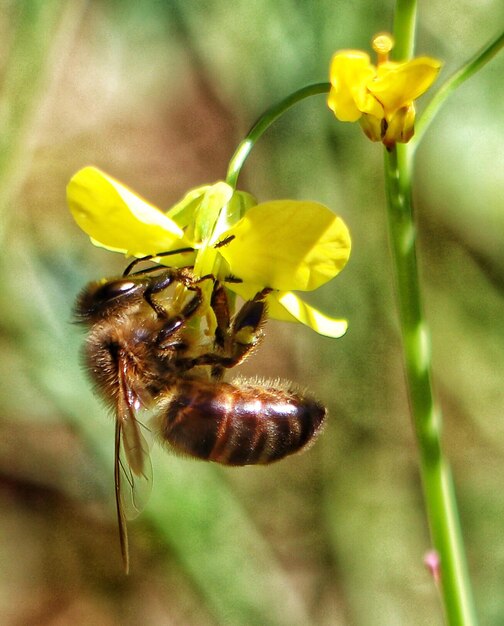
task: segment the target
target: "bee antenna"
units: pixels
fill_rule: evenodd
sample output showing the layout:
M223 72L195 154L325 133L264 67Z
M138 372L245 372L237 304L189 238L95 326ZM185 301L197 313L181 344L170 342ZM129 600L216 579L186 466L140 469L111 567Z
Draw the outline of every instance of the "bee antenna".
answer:
M194 252L194 248L190 247L183 248L162 252L156 254L146 255L146 256L134 259L126 268L123 273L123 277L130 275L131 272L139 263L163 257L190 252Z

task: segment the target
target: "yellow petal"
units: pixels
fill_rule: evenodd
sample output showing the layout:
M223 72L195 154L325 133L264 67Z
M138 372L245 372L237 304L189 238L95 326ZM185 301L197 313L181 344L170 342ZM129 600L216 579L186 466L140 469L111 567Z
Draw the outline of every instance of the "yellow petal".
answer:
M230 283L225 283L225 287L239 296L245 301L253 299L255 295L259 293L263 288L265 286L259 284L255 285L251 283L236 283L228 282Z
M307 201L279 200L259 204L251 208L239 222L222 236L233 236L229 243L219 248L220 253L228 263L232 274L245 282L284 291L297 290L313 290L336 276L348 260L351 246L349 233L345 223L322 204Z
M202 199L195 216L195 237L196 241L208 241L213 233L214 228L221 212L223 208L231 199L233 195L233 188L224 182L219 182L209 187Z
M257 200L249 193L241 191L235 191L227 204L225 211L222 211L220 215L212 235L212 242L215 243L223 239L223 233L240 220L251 207L257 205Z
M408 106L402 107L391 115L388 119L388 123L386 131L383 137L383 142L386 147L393 147L397 143L406 143L413 137L414 133L415 109L413 103Z
M367 83L367 89L383 104L386 115L410 103L424 93L434 81L441 67L441 61L428 57L420 57L404 63L385 63L379 66L376 77Z
M328 105L340 121L356 122L363 112L372 114L379 118L383 117L383 110L380 104L367 90L367 85L376 74L376 69L370 62L369 54L358 50L347 50L336 53L332 59L330 71L331 88L328 98Z
M338 338L345 334L348 325L346 320L330 318L316 309L312 307L291 292L283 292L285 293L270 294L268 301L268 310L270 317L277 319L286 319L273 304L273 298L276 298L279 307L283 308L294 320L302 323L322 335L334 338Z
M194 224L196 210L206 192L210 187L210 185L205 185L200 187L194 188L187 192L181 200L174 205L166 212L166 216L176 223L181 229L191 228ZM188 231L186 229L186 237Z
M361 127L368 138L375 142L382 141L383 129L383 119L379 119L372 115L368 114L363 114L359 121Z
M111 177L94 167L87 167L74 174L67 187L67 200L74 218L82 230L90 236L95 245L136 256L152 254L191 245L180 228L170 219L155 207L138 196Z
M251 206L258 203L250 193L239 191L234 191L230 186L223 182L218 182L213 185L205 185L191 190L177 203L168 210L166 215L184 230L186 238L196 243L202 242L203 234L211 227L215 226L212 236L212 240L218 240L221 233L239 220ZM215 215L220 213L216 225L215 223ZM225 205L226 211L220 211Z

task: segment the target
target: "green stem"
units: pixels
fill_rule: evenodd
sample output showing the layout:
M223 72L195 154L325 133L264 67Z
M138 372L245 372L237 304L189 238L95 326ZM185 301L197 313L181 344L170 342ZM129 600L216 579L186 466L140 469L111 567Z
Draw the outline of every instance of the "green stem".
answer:
M268 128L275 121L291 107L302 100L310 96L328 93L330 87L330 83L317 83L300 89L271 107L260 117L240 143L230 161L227 174L226 181L231 187L236 188L237 180L243 165L251 150L257 141Z
M416 23L416 12L417 4L416 0L397 0L394 18L394 37L395 41L394 50L394 58L399 61L403 61L412 57L414 50L414 38Z
M420 456L420 467L425 501L433 545L440 558L440 586L447 622L451 626L474 626L476 621L459 522L451 471L441 446L441 413L435 402L431 379L431 362L429 330L423 316L415 245L416 233L413 217L411 190L412 161L407 146L402 145L387 153L385 162L388 208L389 233L396 275L396 283L406 371L412 414Z
M495 56L501 49L504 45L504 33L501 33L481 50L476 54L443 84L424 111L420 119L417 120L414 137L410 143L410 149L414 151L419 144L426 130L438 111L452 92Z
M443 452L441 440L442 420L441 412L435 401L432 384L430 338L429 330L423 314L416 253L416 231L413 212L412 191L413 151L410 145L400 145L385 153L385 171L388 211L389 236L395 271L397 295L405 364L411 411L420 457L420 470L426 509L433 546L440 558L439 584L447 623L451 626L476 626L476 619L472 594L466 561L451 470ZM416 0L397 0L394 27L396 57L401 61L414 55Z

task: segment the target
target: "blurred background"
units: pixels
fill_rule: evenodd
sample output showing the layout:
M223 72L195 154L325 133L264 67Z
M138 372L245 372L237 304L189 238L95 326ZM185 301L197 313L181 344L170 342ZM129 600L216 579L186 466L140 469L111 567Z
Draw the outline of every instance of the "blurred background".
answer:
M251 124L267 107L303 85L326 80L331 53L340 48L367 48L374 33L392 27L393 1L290 0L116 1L1 0L0 7L0 351L0 622L9 626L46 625L320 626L437 625L443 623L436 589L422 562L429 542L404 383L386 233L381 146L369 144L357 126L337 123L319 96L303 102L273 126L254 149L239 183L260 200L285 197L323 201L346 220L353 235L353 254L345 271L311 300L323 310L350 320L347 336L333 341L300 327L270 322L263 347L241 369L242 374L289 378L306 386L329 406L330 418L325 432L308 452L270 467L231 469L179 458L157 448L153 450L154 486L146 511L130 525L131 575L122 574L113 495L113 422L92 391L78 361L83 331L71 323L73 300L87 281L123 271L123 257L95 248L73 222L65 203L65 185L76 170L94 163L166 210L191 187L224 179L229 158ZM416 174L416 201L425 305L432 330L435 383L445 416L444 445L453 467L469 561L482 625L504 624L504 245L503 54L455 92L432 124L419 151ZM504 21L504 7L499 0L433 0L420 8L417 51L445 60L439 84L495 35Z

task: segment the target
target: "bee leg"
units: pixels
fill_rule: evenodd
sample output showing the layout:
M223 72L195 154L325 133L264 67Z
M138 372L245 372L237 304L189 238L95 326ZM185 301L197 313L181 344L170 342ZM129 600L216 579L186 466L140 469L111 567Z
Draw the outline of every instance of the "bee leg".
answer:
M217 353L227 354L229 352L230 338L231 317L228 297L227 292L221 283L216 282L212 293L211 302L211 307L214 313L216 322L215 334L214 339L214 343ZM222 364L217 364L213 363L211 370L211 376L213 380L221 380L224 374L225 368Z
M194 287L195 294L185 305L179 314L168 319L159 332L157 336L157 345L161 348L169 347L171 343L171 338L173 334L186 324L189 319L197 312L203 301L203 299L200 288ZM164 317L166 317L166 311L164 311Z
M184 308L179 316L188 318L192 316L197 309L202 300L202 296L201 289L183 269L170 268L151 281L145 291L143 297L160 319L164 319L168 317L166 309L152 297L168 288L175 280L185 285L187 289L196 293L195 297L197 301L195 305L191 305L192 299ZM208 275L195 282L201 282L214 277ZM181 325L179 324L172 332Z
M266 319L266 313L267 311L265 297L272 291L268 287L259 292L252 300L246 302L237 313L234 318L231 325L231 336L234 341L240 341L239 336L247 333L254 335L261 333L261 329Z
M251 300L246 302L237 313L231 323L229 341L228 353L229 365L226 367L232 367L242 362L258 344L263 336L263 332L262 328L266 320L267 309L266 300L266 296L271 290L268 287L260 292Z
M160 319L166 318L167 314L166 309L153 298L155 294L159 293L171 285L175 280L179 280L180 272L176 270L167 270L151 281L145 290L143 296L145 300L154 311Z
M217 283L212 293L211 303L211 307L215 315L217 325L215 333L215 342L219 349L226 349L226 340L229 335L229 330L231 322L231 319L227 294L223 286L219 283Z
M181 360L180 366L187 369L201 365L212 365L212 378L217 379L221 378L225 368L231 368L242 362L257 345L263 336L262 327L266 319L266 305L265 298L271 289L265 289L260 292L251 300L246 302L230 322L226 296L216 289L214 293L213 304L217 305L214 309L218 324L216 332L216 352L211 352L189 360L185 359ZM226 298L225 304L223 298Z

